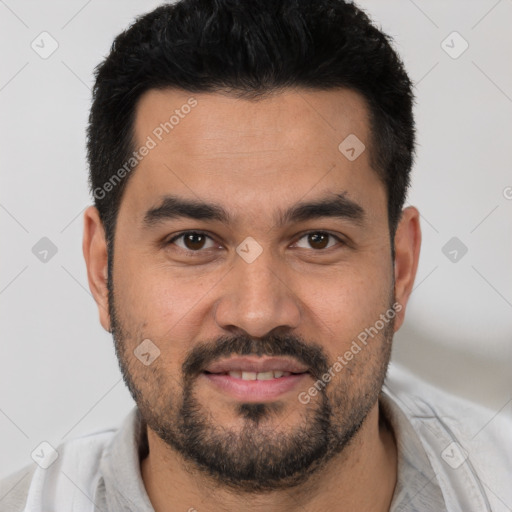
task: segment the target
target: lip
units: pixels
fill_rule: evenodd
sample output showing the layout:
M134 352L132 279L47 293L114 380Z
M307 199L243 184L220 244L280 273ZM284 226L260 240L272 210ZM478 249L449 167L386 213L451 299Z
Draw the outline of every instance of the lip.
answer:
M247 402L255 402L270 401L275 399L299 386L302 381L309 376L309 373L303 373L293 374L269 380L244 380L221 373L207 373L203 372L200 377L205 379L222 393L227 394L240 401Z
M249 356L235 356L230 358L214 362L206 367L201 376L218 390L240 401L249 402L258 402L274 400L297 387L309 375L308 368L292 358L287 357ZM245 380L227 374L234 371L261 373L273 371L286 372L290 374L268 380Z
M257 357L246 356L242 357L234 357L214 362L206 367L205 371L211 374L218 374L227 373L231 371L261 372L276 371L288 372L298 374L308 372L308 368L291 358L281 357Z

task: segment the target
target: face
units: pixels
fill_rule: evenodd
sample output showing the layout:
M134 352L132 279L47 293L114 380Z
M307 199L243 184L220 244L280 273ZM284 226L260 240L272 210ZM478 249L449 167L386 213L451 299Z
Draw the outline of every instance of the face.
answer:
M388 363L392 336L402 319L408 286L396 288L397 267L392 260L385 188L370 164L369 116L363 98L353 91L289 91L257 101L243 100L220 94L191 94L176 90L149 91L138 102L135 125L136 148L149 147L127 184L119 210L108 282L108 302L100 311L103 326L111 328L124 379L150 430L190 464L226 485L247 491L289 487L298 484L349 445L378 399ZM356 145L338 146L352 133L366 146Z

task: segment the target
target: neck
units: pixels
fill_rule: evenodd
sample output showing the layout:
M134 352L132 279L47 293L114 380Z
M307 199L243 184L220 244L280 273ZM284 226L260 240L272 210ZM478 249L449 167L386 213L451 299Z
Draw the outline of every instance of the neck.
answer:
M149 454L141 463L141 474L146 490L156 512L173 512L177 510L205 512L232 511L265 512L290 511L311 512L321 510L332 510L382 512L389 511L397 476L397 455L394 437L384 418L379 415L378 402L370 412L361 428L349 445L321 469L312 474L306 482L294 488L261 493L242 493L221 487L185 461L156 435L151 429L147 428Z

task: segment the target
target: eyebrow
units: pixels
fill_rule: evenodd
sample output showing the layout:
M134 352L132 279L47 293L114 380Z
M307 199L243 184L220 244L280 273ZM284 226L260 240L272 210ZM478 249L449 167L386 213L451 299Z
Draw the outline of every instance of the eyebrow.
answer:
M300 202L294 205L286 211L278 210L276 223L278 227L289 224L327 217L348 220L358 225L363 225L366 216L364 208L354 201L346 197L346 192L307 202ZM222 206L218 204L188 199L174 195L165 195L159 205L148 210L144 215L143 224L147 227L152 227L167 220L182 218L207 221L216 221L226 224L233 224L233 219L229 212Z

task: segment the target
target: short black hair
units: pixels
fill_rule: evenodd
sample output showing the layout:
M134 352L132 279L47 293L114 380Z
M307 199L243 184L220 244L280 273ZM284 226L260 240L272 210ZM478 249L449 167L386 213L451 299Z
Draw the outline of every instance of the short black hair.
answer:
M159 6L153 11L136 18L130 27L115 38L109 54L95 69L95 83L87 133L87 155L90 171L89 182L106 234L108 246L113 248L116 219L125 186L133 172L126 172L126 165L135 150L134 127L136 105L142 94L151 89L175 88L190 92L223 92L238 98L257 99L288 88L316 90L347 88L361 93L369 109L371 141L368 148L372 167L386 186L389 229L393 238L402 211L410 181L410 171L413 163L415 137L412 84L399 57L392 47L392 39L374 26L366 13L352 3L338 0L181 0ZM137 167L133 157L130 169Z

